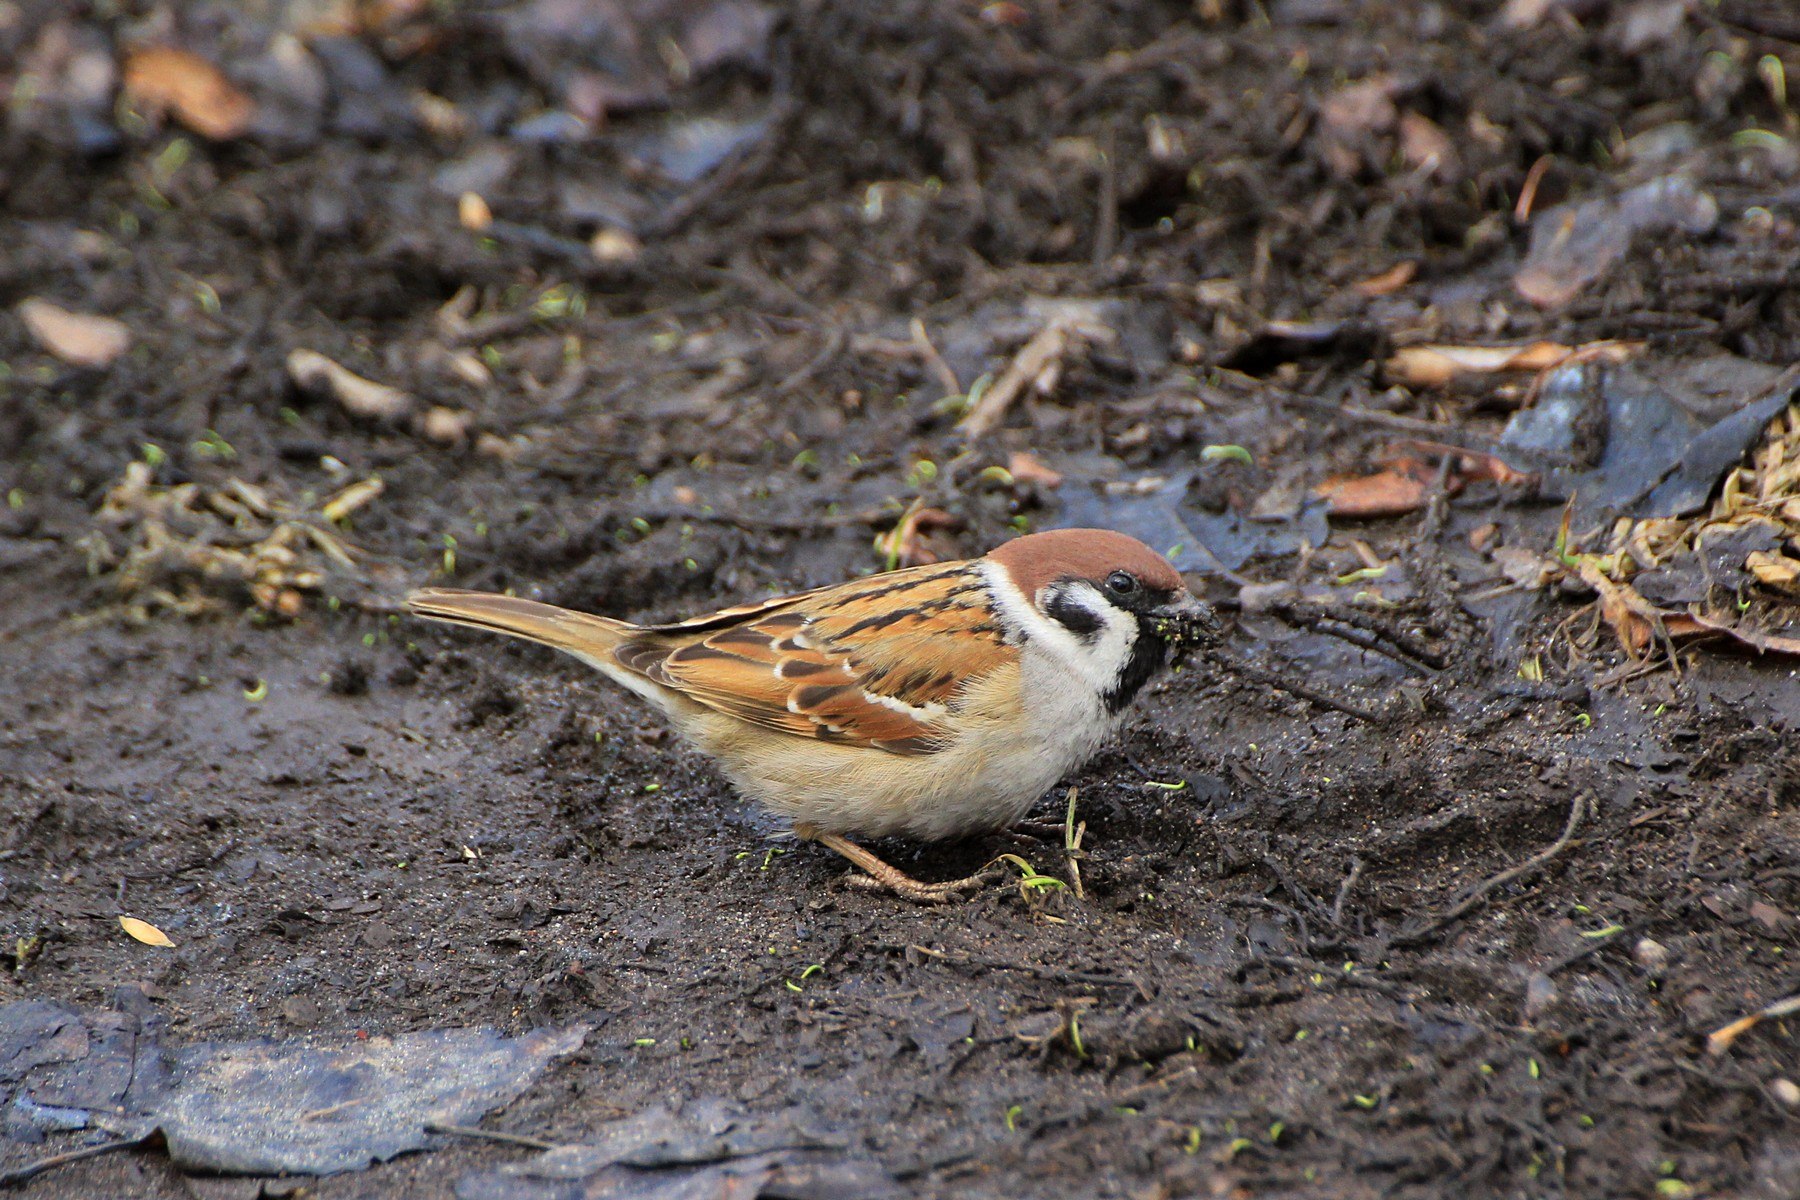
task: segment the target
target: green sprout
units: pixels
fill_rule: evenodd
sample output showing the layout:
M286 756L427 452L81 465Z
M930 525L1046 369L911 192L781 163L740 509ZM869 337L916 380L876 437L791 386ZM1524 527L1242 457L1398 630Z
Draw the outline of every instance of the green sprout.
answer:
M1254 456L1243 446L1232 444L1215 444L1202 447L1200 458L1204 461L1236 461L1254 467Z
M191 446L195 452L205 458L229 461L236 459L237 455L235 448L214 430L209 429Z
M1030 890L1061 889L1067 886L1061 879L1042 874L1027 860L1020 855L1008 853L999 856L999 861L1003 861L1015 866L1021 873L1020 888Z

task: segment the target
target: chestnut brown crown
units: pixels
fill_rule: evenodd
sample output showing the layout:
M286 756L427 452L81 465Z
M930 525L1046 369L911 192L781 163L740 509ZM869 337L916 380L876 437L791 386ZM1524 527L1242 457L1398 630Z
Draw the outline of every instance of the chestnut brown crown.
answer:
M1116 571L1127 571L1153 593L1184 592L1185 582L1169 561L1139 540L1108 529L1071 528L1026 535L991 550L989 557L1004 567L1015 584L1027 596L1035 596L1044 585L1061 580L1082 579L1098 584Z

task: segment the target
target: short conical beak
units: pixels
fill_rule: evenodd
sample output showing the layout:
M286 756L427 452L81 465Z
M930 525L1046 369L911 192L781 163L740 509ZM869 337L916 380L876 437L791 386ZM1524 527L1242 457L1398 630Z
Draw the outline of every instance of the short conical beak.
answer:
M1208 635L1216 635L1221 631L1221 625L1213 608L1189 593L1184 593L1165 610L1168 616L1196 632Z

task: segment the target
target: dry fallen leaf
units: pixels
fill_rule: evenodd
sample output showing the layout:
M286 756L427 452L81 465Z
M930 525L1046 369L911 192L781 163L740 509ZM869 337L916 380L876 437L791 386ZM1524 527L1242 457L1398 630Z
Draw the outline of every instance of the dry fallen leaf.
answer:
M109 365L130 346L130 332L126 325L110 317L72 312L43 299L33 297L21 302L17 309L19 316L33 337L43 349L63 361L77 366L102 367Z
M1353 285L1353 290L1362 296L1372 298L1389 295L1403 288L1415 278L1417 271L1417 262L1412 260L1404 260L1378 274L1362 280Z
M1358 476L1342 475L1330 477L1314 487L1314 494L1328 502L1328 515L1350 517L1373 517L1401 515L1415 511L1424 504L1437 477L1437 469L1422 459L1406 456L1391 461L1385 469L1374 474Z
M1470 482L1488 481L1515 486L1533 482L1536 476L1515 469L1496 456L1434 442L1410 440L1392 447L1379 472L1363 475L1339 475L1328 478L1314 487L1314 494L1328 501L1328 515L1351 517L1395 516L1418 510L1428 500L1441 468L1422 454L1440 461L1445 456L1451 457L1450 469L1444 473L1445 495L1457 495Z
M464 229L474 232L486 231L493 223L493 215L490 207L482 196L472 191L464 191L458 199L458 215L459 223Z
M1010 454L1008 462L1008 471L1017 482L1034 484L1047 488L1055 488L1059 486L1063 478L1061 474L1048 466L1029 453L1021 451Z
M448 445L460 444L466 439L472 418L470 413L435 405L425 413L419 423L419 432L429 440Z
M125 933L138 942L157 947L173 948L175 944L158 927L133 917L121 916L117 919Z
M1431 344L1406 347L1399 350L1384 363L1384 371L1393 382L1416 387L1441 387L1464 375L1478 375L1505 372L1543 372L1577 361L1622 362L1644 347L1642 342L1600 341L1573 348L1546 340L1525 345L1492 347Z
M1409 165L1428 175L1443 176L1455 173L1459 167L1454 144L1442 128L1430 119L1410 111L1401 114L1399 121L1399 144L1402 156Z
M215 65L198 55L167 47L153 47L133 52L125 64L124 90L133 100L156 112L171 112L183 125L212 140L223 141L239 137L248 129L255 112L254 99L231 83Z

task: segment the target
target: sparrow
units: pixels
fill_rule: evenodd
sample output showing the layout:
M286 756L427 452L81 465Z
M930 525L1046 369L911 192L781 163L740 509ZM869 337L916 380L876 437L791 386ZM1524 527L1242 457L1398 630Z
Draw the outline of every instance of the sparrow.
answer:
M1086 761L1118 727L1132 701L1160 668L1218 628L1211 610L1194 596L1168 560L1132 537L1102 529L1064 529L1018 537L975 559L919 566L735 607L669 624L639 625L507 595L440 588L414 590L405 603L416 616L517 636L570 654L655 706L694 746L713 758L740 792L789 822L795 835L828 846L866 873L867 882L919 903L944 902L983 878L923 884L851 840L895 836L931 841L1000 830L1018 821L1054 782Z

